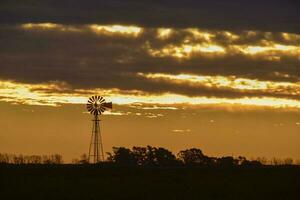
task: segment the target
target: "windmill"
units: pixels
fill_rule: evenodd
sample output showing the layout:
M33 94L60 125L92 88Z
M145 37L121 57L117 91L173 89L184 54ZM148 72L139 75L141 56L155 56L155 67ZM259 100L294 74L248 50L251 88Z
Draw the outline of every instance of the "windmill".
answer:
M95 96L90 97L87 103L87 109L90 113L94 115L93 124L92 135L90 144L89 148L89 152L88 161L90 162L97 163L100 161L104 161L104 156L102 140L100 130L100 121L99 117L105 110L109 108L111 109L112 107L112 102L105 102L105 99L102 97L97 95Z

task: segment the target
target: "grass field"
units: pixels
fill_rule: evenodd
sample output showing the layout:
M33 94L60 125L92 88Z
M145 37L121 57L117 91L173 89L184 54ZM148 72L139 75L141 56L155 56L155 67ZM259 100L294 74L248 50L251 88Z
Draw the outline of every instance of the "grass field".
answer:
M84 200L101 199L105 200L114 199L134 199L138 200L145 199L154 200L158 199L169 200L177 199L180 200L221 199L219 200L234 199L244 200L247 199L283 199L292 200L300 198L300 167L267 167L252 169L244 169L240 168L228 169L175 168L127 168L112 166L72 165L0 165L0 199L6 200L15 199L39 199L43 200L52 199L79 199Z

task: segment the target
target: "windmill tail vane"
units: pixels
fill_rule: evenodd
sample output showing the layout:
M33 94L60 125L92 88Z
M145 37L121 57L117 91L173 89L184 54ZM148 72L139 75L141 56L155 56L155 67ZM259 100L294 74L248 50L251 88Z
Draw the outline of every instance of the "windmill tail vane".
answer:
M112 102L105 102L104 105L104 107L112 109Z
M99 115L100 115L108 109L112 109L112 102L106 102L104 98L100 96L95 95L95 96L90 97L88 101L86 106L88 111L92 114L94 115L93 123L92 136L89 148L89 152L88 161L90 162L97 163L101 161L104 161L104 157L103 146L100 129L100 122Z

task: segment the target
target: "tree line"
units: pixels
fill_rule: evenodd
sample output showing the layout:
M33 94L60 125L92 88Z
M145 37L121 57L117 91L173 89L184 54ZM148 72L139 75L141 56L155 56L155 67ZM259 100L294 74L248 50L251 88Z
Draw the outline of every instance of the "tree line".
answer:
M246 166L255 166L255 167L264 165L260 161L256 160L248 160L244 157L239 156L237 159L231 156L220 157L220 158L215 157L211 157L204 155L200 149L194 148L189 149L180 151L176 156L170 151L164 148L160 147L158 148L150 146L146 147L134 147L130 149L123 147L114 147L112 153L108 153L108 156L107 160L118 165L133 166L156 166L160 167L187 166L194 167L192 166L213 167L223 167Z
M193 148L180 151L177 155L175 155L167 149L160 147L151 147L153 146L139 147L135 146L130 149L123 147L114 147L112 152L107 153L107 158L105 162L106 163L123 166L139 166L162 167L178 167L182 166L199 167L233 167L238 166L257 167L269 164L270 165L291 165L295 163L290 157L283 160L274 158L269 161L264 158L260 158L249 160L242 156L236 157L231 156L215 157L207 156L199 148ZM25 155L3 154L0 153L0 163L21 164L63 164L63 160L62 156L58 154L48 155L43 155L41 156L37 155L23 156ZM88 164L88 156L84 154L78 159L73 159L72 164Z
M299 165L299 160L296 164L293 159L289 158L283 159L274 158L269 160L263 157L258 157L258 158L249 160L242 156L235 157L231 156L215 157L208 156L203 153L201 149L195 148L188 149L180 151L176 156L169 150L161 147L155 148L157 147L148 146L146 147L132 147L131 149L123 147L113 147L113 152L108 154L108 161L119 165L140 166L192 166L215 167L223 167L246 166L254 167L266 165L291 165L295 164Z
M1 154L0 152L0 163L15 164L63 164L63 158L62 156L58 154L46 155L26 155L18 154L20 155L10 154Z

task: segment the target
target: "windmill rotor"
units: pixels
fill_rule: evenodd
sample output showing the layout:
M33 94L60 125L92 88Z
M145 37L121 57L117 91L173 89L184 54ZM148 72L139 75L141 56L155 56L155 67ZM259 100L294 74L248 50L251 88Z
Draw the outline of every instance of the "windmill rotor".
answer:
M105 99L101 96L96 95L91 97L90 97L88 101L86 106L88 111L92 114L95 115L100 115L106 110L109 108L111 109L112 107L112 103L110 102L105 102Z

